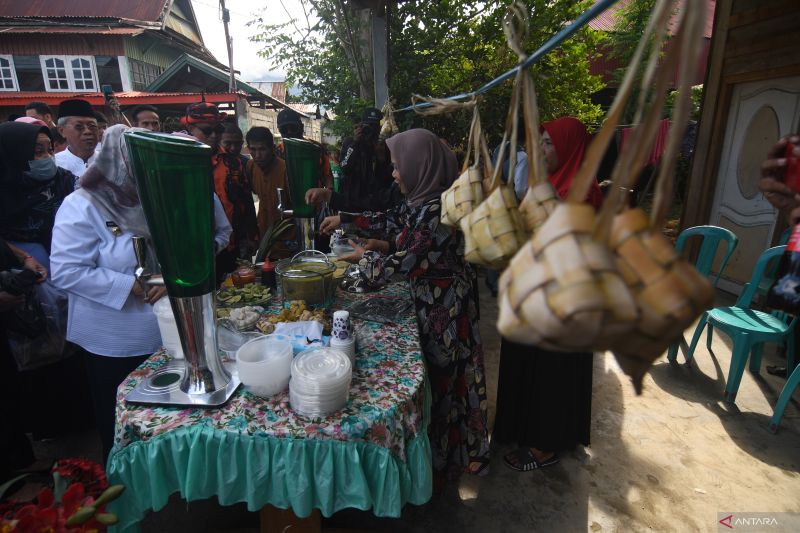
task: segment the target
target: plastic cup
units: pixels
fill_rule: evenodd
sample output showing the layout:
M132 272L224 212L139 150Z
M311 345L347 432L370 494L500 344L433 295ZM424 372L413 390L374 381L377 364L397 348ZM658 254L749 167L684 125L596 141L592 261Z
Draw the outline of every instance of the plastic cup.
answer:
M162 297L153 305L153 309L158 321L158 325L162 341L162 344L169 354L175 359L183 359L184 355L182 350L181 343L174 314L170 303L168 297Z

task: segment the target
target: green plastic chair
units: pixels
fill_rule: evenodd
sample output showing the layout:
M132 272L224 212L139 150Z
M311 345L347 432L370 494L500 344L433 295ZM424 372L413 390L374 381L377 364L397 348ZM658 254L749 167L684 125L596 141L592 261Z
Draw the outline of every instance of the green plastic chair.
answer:
M750 357L750 372L758 373L760 369L763 344L769 342L785 344L787 351L787 368L793 368L795 345L793 331L797 320L782 313L768 313L750 308L761 279L769 262L783 253L785 246L775 246L764 251L759 258L751 278L734 306L714 308L704 313L694 333L686 358L687 363L692 360L696 346L704 328L708 325L707 348L711 348L713 328L717 328L728 335L733 340L733 350L725 393L725 401L734 403L747 361Z
M787 381L782 390L775 408L774 413L769 426L769 431L776 434L785 409L800 381L800 364L794 370Z
M687 240L691 237L700 236L702 241L695 264L697 271L704 276L709 276L718 247L724 241L727 246L721 263L716 276L712 283L715 287L722 272L735 249L738 244L738 237L728 229L710 225L687 228L679 234L675 247L676 251L680 254L683 250ZM676 342L668 348L668 360L672 361L676 359L680 343Z

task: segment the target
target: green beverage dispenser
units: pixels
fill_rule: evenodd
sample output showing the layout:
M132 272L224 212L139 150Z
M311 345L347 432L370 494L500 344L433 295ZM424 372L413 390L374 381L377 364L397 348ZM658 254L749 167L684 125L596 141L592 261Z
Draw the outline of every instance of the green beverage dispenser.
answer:
M318 187L321 179L320 162L322 147L305 139L284 138L284 144L289 192L293 208L291 212L297 221L299 246L303 250L314 249L315 221L316 207L305 202L305 194L309 189ZM282 212L289 214L286 210Z
M226 400L236 387L218 354L215 318L215 277L213 184L211 172L211 148L198 141L171 135L141 131L127 131L124 135L130 162L130 168L136 180L140 199L150 234L150 243L155 251L176 321L185 359L179 386L159 396L151 391L151 403L218 405ZM145 247L139 246L137 260ZM150 383L150 390L159 388ZM133 237L141 243L141 237Z

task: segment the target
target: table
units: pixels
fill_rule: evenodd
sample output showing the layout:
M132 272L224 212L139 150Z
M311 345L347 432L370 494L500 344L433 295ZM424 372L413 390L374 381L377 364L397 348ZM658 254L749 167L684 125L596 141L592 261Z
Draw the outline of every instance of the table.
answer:
M222 506L246 501L249 510L256 511L267 505L291 509L299 517L307 517L316 508L326 517L346 507L372 511L377 516L398 517L405 503L422 504L429 500L432 492L431 455L427 432L430 397L415 315L410 309L407 316L397 318L397 324L382 324L354 319L359 346L348 402L344 409L328 417L311 419L292 412L287 391L266 400L253 395L241 386L226 405L213 409L128 405L123 398L142 379L170 360L165 352L156 353L128 377L118 388L115 445L106 466L110 484L123 483L127 488L122 497L109 506L121 518L117 531L133 531L146 512L164 508L171 493L178 492L188 501L216 496ZM374 295L411 299L407 284L391 284ZM342 308L371 296L338 292L335 307ZM268 312L278 312L278 303L273 303Z

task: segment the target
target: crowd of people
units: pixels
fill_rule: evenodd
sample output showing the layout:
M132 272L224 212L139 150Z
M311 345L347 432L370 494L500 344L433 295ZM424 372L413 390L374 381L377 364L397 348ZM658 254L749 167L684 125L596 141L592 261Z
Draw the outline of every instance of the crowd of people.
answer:
M0 311L7 319L29 300L21 287L58 291L68 300L65 334L85 375L78 384L90 392L94 418L106 457L112 450L117 385L162 345L152 305L165 294L162 287L143 288L135 279L132 236L147 233L134 180L125 166L121 137L127 127L111 125L84 100L63 100L56 115L45 103L29 103L24 117L0 125L0 169L3 187L0 214ZM410 284L432 394L430 435L435 488L463 473L486 474L490 455L486 381L480 332L475 268L464 260L462 234L440 222L440 196L457 177L459 167L455 153L438 137L426 129L412 129L385 139L380 136L381 111L368 107L338 156L343 175L337 191L333 187L330 155L321 149L320 184L306 193L305 202L319 206L320 234L329 234L339 227L364 237L344 259L359 265L365 286L376 287L393 278L404 277ZM517 446L503 458L508 467L525 472L558 463L558 454L579 444L589 445L592 378L592 353L555 353L502 340L494 441ZM234 269L239 259L250 259L270 226L281 218L276 190L288 188L285 151L268 128L254 126L245 133L212 103L190 104L181 120L184 133L212 147L210 176L215 193L215 243L218 282ZM21 417L19 382L25 373L9 341L12 321L5 319L0 329L2 416L0 480L33 461L26 422ZM584 125L574 118L565 117L542 125L544 155L551 183L562 197L566 194L592 139ZM800 199L772 177L783 161L772 157L761 187L777 203L798 207ZM158 108L142 105L128 111L131 126L158 132L162 123ZM303 124L298 114L287 108L278 114L277 125L281 138L303 138ZM585 200L597 209L603 198L596 186ZM526 182L514 177L517 196L524 197Z

